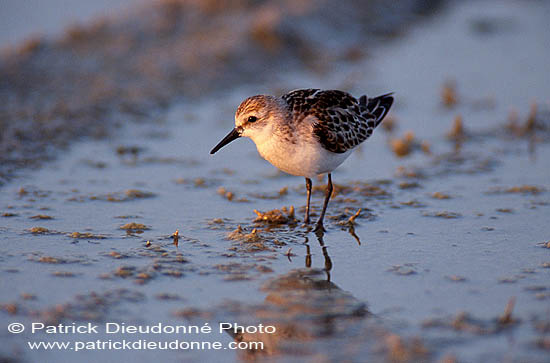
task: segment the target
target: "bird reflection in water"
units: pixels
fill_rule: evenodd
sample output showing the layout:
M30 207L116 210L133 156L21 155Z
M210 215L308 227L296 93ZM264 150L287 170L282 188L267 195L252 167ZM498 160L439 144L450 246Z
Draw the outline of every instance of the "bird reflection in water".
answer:
M263 342L263 349L240 351L241 358L245 360L254 360L262 357L282 354L297 355L312 354L317 351L316 344L337 344L346 345L355 340L354 336L360 336L363 319L369 315L366 304L358 300L351 294L343 290L331 281L332 261L328 253L322 233L316 237L324 258L324 269L312 268L313 260L310 244L307 237L304 242L306 249L305 268L296 269L267 282L261 289L268 294L262 304L254 306L233 305L231 320L238 321L240 325L271 325L276 327L276 333L259 333L234 332L230 333L237 342Z
M317 237L320 246L324 257L324 271L326 275L326 279L329 283L331 279L330 272L333 266L332 261L328 253L327 247L324 242L323 238L323 234L319 234ZM311 250L308 237L306 235L304 243L306 247L305 268L311 268L312 264L312 257Z

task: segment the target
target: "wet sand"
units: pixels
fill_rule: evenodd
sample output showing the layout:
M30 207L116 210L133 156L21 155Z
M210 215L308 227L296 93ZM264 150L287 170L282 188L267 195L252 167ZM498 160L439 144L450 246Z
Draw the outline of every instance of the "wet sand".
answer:
M265 341L265 352L203 351L79 351L79 360L146 360L160 357L167 361L260 359L278 361L350 361L543 362L548 358L550 284L549 213L550 168L545 157L550 150L549 83L545 78L550 48L541 45L548 41L547 2L487 2L454 4L387 44L378 44L372 55L313 74L290 69L268 83L243 85L215 97L174 101L145 122L124 125L112 138L81 141L38 170L23 170L18 178L4 185L0 197L3 278L1 319L4 326L11 322L124 322L128 324L217 324L220 320L245 324L275 324L278 335L201 335L199 340ZM395 91L397 102L384 129L380 129L332 175L337 191L328 209L327 232L321 239L302 226L306 190L302 179L284 175L259 158L251 141L238 140L213 157L207 152L231 128L233 111L242 98L251 94L311 86L346 89L355 94ZM27 350L26 339L54 339L48 336L14 335L2 331L2 357L24 360L73 361L76 353ZM314 180L314 212L320 212L324 181ZM123 339L123 335L94 335L94 339ZM175 337L165 333L153 339L167 340Z
M69 26L85 22L91 18L102 16L119 12L126 6L140 3L140 0L103 0L90 2L79 0L75 1L55 0L44 2L40 0L28 0L24 2L8 0L2 2L2 9L0 29L0 48L14 47L32 37L55 37Z
M120 126L128 123L155 120L173 103L226 95L225 90L255 84L255 88L265 90L266 85L287 87L277 80L290 70L306 74L326 73L330 68L349 62L359 61L378 42L393 37L424 14L433 12L440 1L407 0L394 7L391 14L385 12L385 1L377 0L366 2L343 1L336 9L327 2L286 2L282 4L273 0L261 2L230 2L163 0L150 2L109 16L97 17L86 23L70 25L59 37L37 35L16 46L3 49L0 59L0 96L5 101L0 113L2 133L0 140L0 182L10 180L22 168L37 167L45 160L55 158L61 149L80 137L102 138L113 134Z

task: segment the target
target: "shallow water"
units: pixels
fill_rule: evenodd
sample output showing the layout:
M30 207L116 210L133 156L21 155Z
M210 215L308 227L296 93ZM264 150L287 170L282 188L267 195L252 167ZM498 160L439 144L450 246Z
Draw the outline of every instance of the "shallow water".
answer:
M46 2L38 0L28 0L23 2L12 0L4 0L0 5L2 11L0 20L0 49L15 45L32 37L37 36L55 36L65 28L78 22L84 21L93 17L104 16L132 3L137 4L141 0L127 0L80 1L54 0Z
M345 187L330 203L328 216L346 215L339 220L329 219L322 241L298 223L270 228L254 222L254 210L265 211L293 205L301 221L305 200L304 179L281 174L259 157L251 141L238 140L211 157L208 152L230 129L235 106L245 97L259 91L244 87L228 93L227 97L176 105L154 123L132 125L120 130L111 140L83 142L41 169L26 172L19 180L5 186L0 196L0 212L15 214L0 218L2 281L2 304L16 304L16 315L0 314L4 326L13 321L116 321L137 324L214 324L218 321L262 321L262 310L294 306L294 297L274 298L274 289L259 289L268 280L284 281L291 270L308 267L308 248L312 267L321 270L319 281L330 274L331 290L350 293L335 300L343 307L334 323L339 334L308 333L311 339L294 339L309 350L305 359L360 359L370 354L373 360L391 359L393 345L379 336L398 335L405 341L418 336L430 354L419 356L430 361L454 355L460 361L544 361L549 352L536 346L547 332L536 330L536 321L549 321L549 249L540 244L549 240L549 212L548 113L550 88L546 60L550 60L548 2L485 2L458 3L439 16L416 27L411 33L380 48L370 59L313 77L285 73L272 89L300 87L347 88L355 94L366 90L371 95L395 90L397 102L392 112L397 128L392 135L380 129L333 174L333 181ZM12 335L2 330L2 354L29 360L73 361L74 355L59 351L35 352L27 350L25 340L54 339L30 334ZM539 104L539 118L548 127L533 136L540 140L530 147L529 138L514 137L504 128L511 108L516 108L523 123L534 100ZM408 130L430 145L431 155L416 151L406 158L397 158L389 145L391 137L400 137ZM85 351L85 359L132 359L143 361L159 356L158 351ZM196 352L162 351L163 360L174 361L183 359L228 360L228 350ZM461 115L469 136L457 152L446 136L456 115ZM458 103L452 108L443 107L440 94L444 81L456 80ZM241 225L247 234L257 227L260 243L253 249L244 236L230 241L227 235ZM516 298L512 315L517 324L496 324L511 296ZM462 310L478 320L462 329L449 325ZM302 325L315 331L327 305L320 305L318 315L305 316ZM274 359L292 361L302 359L283 343ZM127 233L119 227L132 221L150 227L142 233ZM361 302L376 316L350 319ZM355 237L343 223L359 209L363 209L354 226ZM425 176L408 178L398 175L400 165ZM212 339L231 342L229 334L201 335L200 340ZM289 317L279 311L269 316L276 322ZM299 294L297 301L323 301L315 293L305 300ZM322 194L319 190L312 199L317 212ZM32 227L48 228L49 233L30 233ZM80 239L68 235L75 232L94 234ZM171 236L178 229L180 238L176 247ZM450 199L432 198L434 192L446 194ZM168 340L174 336L150 337L146 339ZM53 219L31 219L44 214ZM114 339L94 334L93 339ZM243 356L231 352L233 360ZM510 189L526 185L533 188Z

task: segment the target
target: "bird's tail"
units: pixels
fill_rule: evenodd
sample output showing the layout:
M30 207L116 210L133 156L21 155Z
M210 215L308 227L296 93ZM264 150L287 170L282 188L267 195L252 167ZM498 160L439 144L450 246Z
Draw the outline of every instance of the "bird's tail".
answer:
M361 96L359 100L360 105L366 108L366 112L370 114L375 116L376 122L376 126L378 126L384 118L388 112L392 105L394 100L392 92L373 98L369 98L365 95Z

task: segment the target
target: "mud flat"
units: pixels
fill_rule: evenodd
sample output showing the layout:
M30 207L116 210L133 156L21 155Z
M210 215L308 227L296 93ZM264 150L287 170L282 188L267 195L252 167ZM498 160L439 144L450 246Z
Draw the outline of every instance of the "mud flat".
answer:
M304 73L323 73L345 61L357 62L380 41L403 31L408 24L431 12L440 1L402 1L388 12L384 1L342 1L336 9L327 2L236 1L232 2L163 0L144 3L117 16L96 18L84 24L71 26L59 37L35 36L18 46L3 50L0 60L0 93L3 103L0 113L2 134L0 140L0 176L4 181L25 166L38 166L42 160L55 157L61 147L82 136L105 137L118 127L133 121L145 121L154 119L175 101L217 96L245 84L265 85L277 79L279 73L292 69Z
M197 340L203 342L264 342L264 350L115 350L83 350L77 358L86 361L143 359L184 360L349 361L433 362L546 362L549 353L550 231L547 223L550 205L550 168L545 157L550 151L549 83L546 78L550 47L545 47L549 6L546 2L485 1L456 3L386 44L378 44L372 54L313 73L290 68L271 79L229 88L215 97L172 99L142 122L123 125L112 138L79 141L65 153L3 186L0 196L0 268L4 276L1 287L2 326L13 322L78 323L144 325L217 325L223 321L247 326L275 325L276 335L256 332L188 335L167 334L94 334L89 340ZM230 129L235 106L246 95L311 86L346 89L356 94L395 91L397 102L385 124L335 172L335 194L326 218L327 233L318 237L302 225L305 196L303 180L279 173L259 157L251 142L237 141L212 158L207 152ZM24 361L73 361L77 356L72 351L29 351L26 341L60 340L44 333L10 334L3 330L1 358ZM319 213L324 181L314 179L313 213ZM63 336L62 340L75 341L83 337Z

